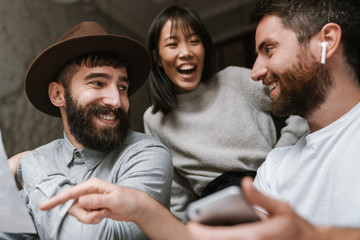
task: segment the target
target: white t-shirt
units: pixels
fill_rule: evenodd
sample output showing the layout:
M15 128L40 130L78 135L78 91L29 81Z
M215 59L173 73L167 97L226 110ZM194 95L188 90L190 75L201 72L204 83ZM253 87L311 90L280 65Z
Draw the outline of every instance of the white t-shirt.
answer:
M2 162L4 158L6 160L8 159L7 156L3 143L1 132L1 129L0 131L0 159Z
M333 123L322 129L301 138L295 146L272 149L263 165L258 169L258 173L254 183L257 188L268 195L286 202L290 204L298 214L314 224L350 227L360 227L360 104L357 104L354 108Z

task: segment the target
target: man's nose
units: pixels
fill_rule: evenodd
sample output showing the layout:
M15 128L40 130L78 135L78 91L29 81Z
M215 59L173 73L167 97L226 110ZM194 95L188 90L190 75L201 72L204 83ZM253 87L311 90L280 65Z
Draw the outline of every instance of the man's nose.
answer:
M261 58L257 57L257 58L253 66L251 73L251 78L255 81L259 81L264 79L266 75L268 70L267 69L264 62Z
M120 94L119 90L117 86L110 86L112 87L108 87L104 93L104 97L103 100L104 104L114 109L117 109L121 107L121 101Z

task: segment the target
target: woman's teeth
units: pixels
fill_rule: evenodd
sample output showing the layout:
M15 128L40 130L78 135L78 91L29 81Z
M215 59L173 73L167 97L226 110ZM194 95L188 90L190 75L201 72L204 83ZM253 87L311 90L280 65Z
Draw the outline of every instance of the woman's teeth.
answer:
M194 72L196 68L195 65L183 65L179 67L178 70L180 73L186 73L184 74L189 73L187 74Z
M189 70L194 69L194 65L184 65L180 67L180 70Z

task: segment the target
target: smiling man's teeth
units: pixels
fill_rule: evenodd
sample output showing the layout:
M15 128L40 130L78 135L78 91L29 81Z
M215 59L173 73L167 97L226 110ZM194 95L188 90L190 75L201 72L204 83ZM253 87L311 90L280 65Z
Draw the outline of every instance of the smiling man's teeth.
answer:
M277 82L276 82L272 83L272 84L268 86L270 90L271 91L272 91L280 84Z
M108 120L115 120L115 116L109 116L100 114L99 116L101 119Z

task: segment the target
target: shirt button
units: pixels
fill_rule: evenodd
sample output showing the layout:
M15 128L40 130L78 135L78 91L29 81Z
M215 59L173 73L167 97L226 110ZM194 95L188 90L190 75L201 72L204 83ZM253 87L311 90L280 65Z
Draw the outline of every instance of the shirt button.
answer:
M81 155L80 152L76 152L75 154L77 158L78 156L80 159Z
M71 182L73 186L77 185L77 182L75 181L73 181Z

